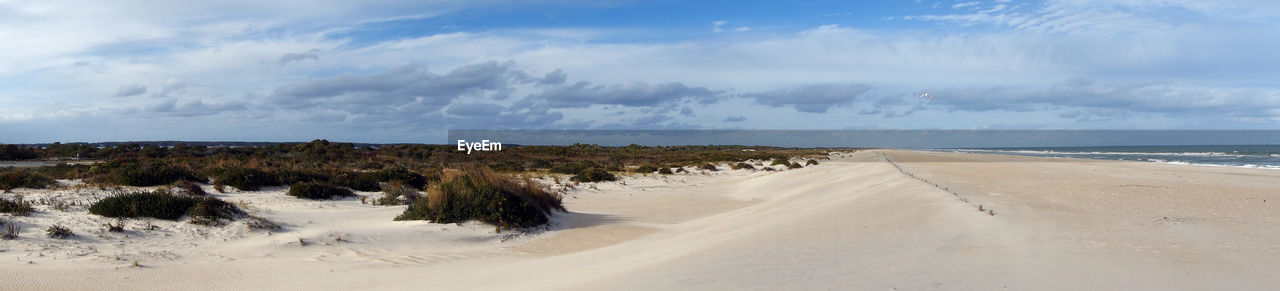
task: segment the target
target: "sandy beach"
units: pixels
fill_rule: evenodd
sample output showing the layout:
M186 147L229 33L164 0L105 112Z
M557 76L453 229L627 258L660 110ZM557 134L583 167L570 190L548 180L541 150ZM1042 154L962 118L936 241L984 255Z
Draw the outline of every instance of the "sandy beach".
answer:
M88 214L80 203L63 212L42 204L32 216L13 218L25 226L20 239L0 241L0 285L7 289L435 289L462 290L847 289L1267 289L1280 284L1280 212L1280 170L886 150L871 150L835 155L816 166L777 172L730 170L673 175L629 175L616 182L581 185L566 192L564 202L569 212L556 215L551 226L522 232L502 231L481 223L445 224L392 220L405 207L362 205L358 199L307 201L284 195L282 188L216 195L285 226L281 232L250 231L242 220L219 228L184 223L154 220L155 229L146 229L144 220L129 220L124 233L105 232L109 219ZM92 200L110 193L91 189L14 190L28 199ZM45 238L43 229L55 223L71 227L77 235L67 241Z

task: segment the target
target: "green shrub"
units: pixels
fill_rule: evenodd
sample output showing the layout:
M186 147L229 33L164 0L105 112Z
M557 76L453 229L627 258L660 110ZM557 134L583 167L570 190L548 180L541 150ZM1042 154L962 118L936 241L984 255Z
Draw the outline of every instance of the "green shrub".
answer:
M634 172L645 173L652 173L659 170L658 169L658 168L654 166L650 165L643 165L645 166L641 166L634 170Z
M612 181L616 181L617 177L605 170L597 168L593 168L591 169L585 170L571 177L571 181L582 182L591 182Z
M712 171L718 171L718 169L715 165L708 163L704 163L704 164L699 166L700 170L701 169Z
M333 174L322 170L308 169L281 169L275 171L275 175L281 184L282 185L290 185L301 182L329 182Z
M258 190L263 186L273 186L280 185L279 178L272 174L258 169L241 167L222 167L208 170L207 174L214 179L214 183L234 187L243 191L254 191Z
M756 168L749 164L740 162L739 163L732 165L732 169L737 170L743 169L752 170L756 170L754 169Z
M22 196L18 196L15 200L0 199L0 213L8 213L17 216L25 216L30 214L33 210L32 203L24 200Z
M143 192L114 195L101 200L91 205L89 212L96 215L114 218L151 218L171 220L177 220L185 215L192 224L213 225L221 225L224 220L232 220L247 216L245 212L233 204L211 197L200 197L176 196Z
M547 223L552 212L556 210L564 211L559 195L549 191L542 185L526 177L521 180L498 174L490 170L484 169L465 172L456 172L445 174L441 181L428 188L426 198L415 201L399 216L394 220L429 220L435 223L453 223L476 220L495 225L501 228L512 227L531 227Z
M781 165L785 166L789 166L790 162L785 158L774 158L771 163L770 166Z
M798 163L794 162L791 163L786 166L790 169L794 169L803 167Z
M187 213L190 223L194 224L212 226L219 226L224 225L224 221L231 220L247 216L248 214L235 205L219 199L211 198L199 198L194 205Z
M355 190L362 191L376 191L380 189L377 178L373 173L367 172L344 172L334 176L331 181L333 185L345 187Z
M664 167L659 169L658 168L658 173L661 174L668 174L666 175L673 174L673 173L670 168L666 167Z
M16 169L14 170L8 170L0 173L0 190L7 192L13 189L20 188L29 188L34 189L47 188L56 182L47 176L27 170Z
M428 180L423 175L401 168L389 168L374 172L373 175L377 182L382 182L399 181L413 188L421 188L425 186ZM361 190L365 192L370 190Z
M513 161L500 161L498 162L490 163L487 165L490 169L501 172L519 172L524 171L524 167L520 163Z
M289 187L288 195L303 198L316 200L327 199L332 199L336 197L347 197L356 195L351 190L344 188L327 184L306 182L300 182Z
M804 164L807 166L813 165L817 165L820 163L816 160L813 159L809 160Z
M162 162L154 162L136 163L137 162L121 165L111 170L109 176L109 182L119 185L138 186L154 186L170 184L182 180L203 182L207 182L206 178L200 176L185 168L169 165Z
M190 197L183 197L142 192L117 195L105 198L91 205L89 212L96 215L114 218L134 218L145 217L170 220L176 220L187 214L190 209L196 204L198 198Z
M558 173L576 175L580 173L589 169L598 167L598 165L590 162L584 161L575 162L567 163L555 166L550 169L550 172L554 173Z
M529 160L523 163L521 167L530 169L535 168L552 168L552 163L546 160L536 159L532 159L534 160Z

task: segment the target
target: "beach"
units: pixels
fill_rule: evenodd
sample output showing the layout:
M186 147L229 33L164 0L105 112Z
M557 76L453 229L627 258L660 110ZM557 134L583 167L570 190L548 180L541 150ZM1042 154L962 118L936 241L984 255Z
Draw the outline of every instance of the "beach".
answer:
M112 220L87 214L79 205L62 212L43 205L30 217L12 218L26 225L21 239L0 241L0 286L17 289L425 289L476 290L831 289L1265 289L1280 284L1280 221L1280 170L1131 162L892 150L865 150L834 155L817 165L783 171L725 170L672 175L630 174L615 182L580 185L565 192L564 203L569 212L555 215L552 225L537 229L496 232L493 226L475 222L452 224L392 220L405 206L370 206L357 200L307 201L284 195L280 187L251 192L214 194L286 227L279 232L251 231L241 221L217 228L180 222L154 221L155 229L147 229L141 220L129 220L124 233L104 232L102 225ZM97 189L18 190L28 199L108 196ZM55 223L71 227L78 235L66 240L44 238L43 228Z

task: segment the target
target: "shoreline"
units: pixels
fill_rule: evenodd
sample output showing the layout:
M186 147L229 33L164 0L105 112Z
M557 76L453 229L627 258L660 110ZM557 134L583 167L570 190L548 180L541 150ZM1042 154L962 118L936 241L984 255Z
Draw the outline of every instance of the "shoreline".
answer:
M1238 168L1273 170L1280 170L1280 166L1247 164L1243 165L1233 165L1202 163L1197 163L1181 161L1152 161L1151 159L1143 160L1108 159L1100 158L1057 156L1040 156L1028 154L1021 154L1001 152L976 152L985 149L884 149L887 150L896 150L947 153L966 154L998 155L1039 158L1075 160L1094 161L1122 161L1180 165L1203 166L1217 167ZM1059 154L1076 155L1103 154L1111 154L1109 153L1079 153L1063 152ZM1164 153L1150 153L1134 152L1133 155L1154 154L1166 154ZM965 150L978 150L976 151L963 151Z

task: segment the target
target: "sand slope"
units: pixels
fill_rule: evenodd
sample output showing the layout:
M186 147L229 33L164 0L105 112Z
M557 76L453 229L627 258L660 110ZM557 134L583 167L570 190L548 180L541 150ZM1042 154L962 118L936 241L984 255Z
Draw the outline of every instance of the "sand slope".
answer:
M249 231L235 225L215 230L162 221L160 231L133 231L131 237L83 235L72 242L43 239L33 228L20 241L2 242L0 285L33 288L184 289L305 288L530 290L597 289L1089 289L1264 289L1280 282L1280 238L1280 171L1154 164L890 151L863 151L804 169L780 172L725 171L690 175L630 177L620 182L573 189L565 199L571 212L557 216L555 226L522 234L498 233L483 224L446 225L389 221L404 208L363 205L355 200L324 202L303 201L282 195L282 190L227 194L223 198L252 204L260 215L287 224L288 231L270 234ZM32 218L18 218L36 227L59 220L91 233L98 219L76 212L45 211ZM143 268L130 267L132 258L140 259ZM977 210L978 206L996 211L994 216ZM71 193L28 193L28 197ZM296 244L300 237L312 243L306 247Z

